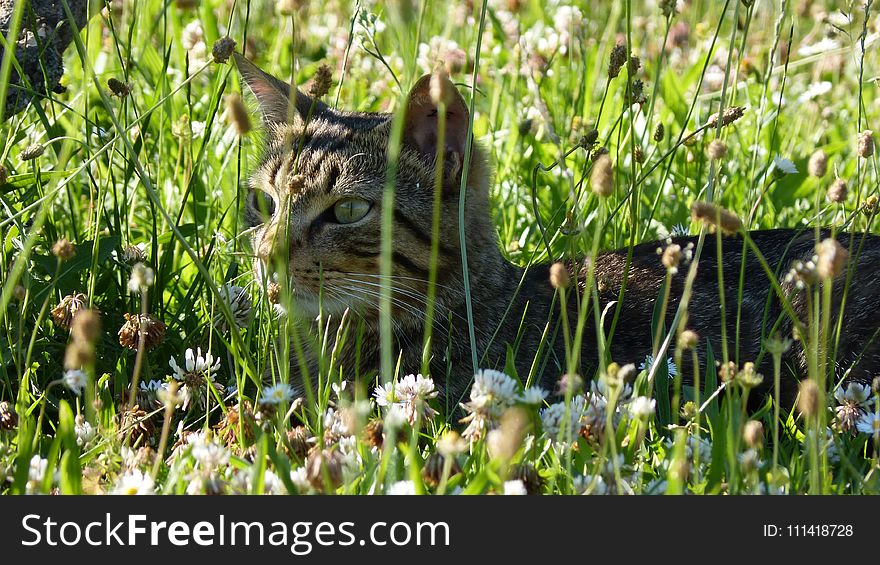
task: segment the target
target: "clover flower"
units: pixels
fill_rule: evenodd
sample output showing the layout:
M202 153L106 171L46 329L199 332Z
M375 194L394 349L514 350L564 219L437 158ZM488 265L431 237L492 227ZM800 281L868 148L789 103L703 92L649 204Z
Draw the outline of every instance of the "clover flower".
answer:
M63 378L63 384L75 394L79 397L87 385L88 378L85 372L79 369L74 369L72 370L65 371Z
M137 469L133 469L124 474L113 490L113 494L118 495L150 495L155 494L155 484L151 476Z

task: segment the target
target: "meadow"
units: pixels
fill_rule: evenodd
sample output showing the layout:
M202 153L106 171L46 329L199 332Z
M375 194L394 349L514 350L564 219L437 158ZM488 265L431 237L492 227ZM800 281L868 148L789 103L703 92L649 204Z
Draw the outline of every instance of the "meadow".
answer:
M269 291L255 279L243 211L248 174L261 155L260 118L229 57L229 41L264 70L307 89L323 64L333 77L323 102L349 110L393 112L416 79L443 64L474 111L472 132L494 163L493 210L504 254L520 266L615 249L683 234L702 235L706 243L676 259L669 276L686 277L701 253L714 253L717 234L691 213L693 202L711 202L734 214L746 229L823 226L840 230L877 231L879 174L871 129L876 126L880 16L872 1L818 0L494 0L488 1L112 0L93 16L64 54L63 90L36 98L3 122L0 180L0 494L176 494L880 494L880 379L871 386L838 383L814 373L794 403L774 393L748 398L757 382L778 380L780 372L756 376L743 359L730 371L720 350L700 371L702 388L680 382L678 367L694 361L684 348L629 369L612 364L597 375L560 375L562 398L549 395L509 368L480 370L457 418L446 418L431 375L382 374L366 383L336 370L331 338L299 325L290 296ZM318 350L323 361L304 391L288 387L291 365L305 347ZM656 319L644 332L680 341L684 328ZM772 336L766 350L777 359L797 336ZM604 185L591 175L593 164L606 153L612 165ZM4 53L0 93L15 63ZM583 393L567 385L593 380ZM822 284L806 289L820 299Z

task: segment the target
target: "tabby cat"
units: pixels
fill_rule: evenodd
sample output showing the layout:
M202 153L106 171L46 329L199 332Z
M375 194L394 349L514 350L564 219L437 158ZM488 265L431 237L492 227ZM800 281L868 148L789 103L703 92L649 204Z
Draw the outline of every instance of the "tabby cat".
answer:
M351 112L334 109L258 69L243 57L236 56L238 70L259 104L265 126L266 150L251 176L246 218L251 229L257 276L263 278L274 265L286 265L298 310L312 320L322 311L338 321L347 308L363 329L359 347L349 338L340 358L346 373L372 378L379 372L379 314L381 211L386 174L386 151L392 129L392 114ZM444 393L447 405L454 406L467 394L473 374L459 241L459 197L468 133L469 109L446 75L437 77L432 98L430 76L423 77L411 88L406 105L393 214L393 328L402 374L419 371L422 366L438 135L438 91L445 101L446 115L436 307L429 371ZM492 173L483 150L475 143L469 163L464 224L479 366L501 368L513 364L521 380L533 373L536 383L552 391L565 369L565 351L556 290L549 281L550 265L516 266L502 256L492 218L489 190ZM727 331L731 359L742 362L763 359L758 369L771 376L770 356L761 351L771 333L791 337L793 324L754 253L746 253L741 303L737 301L744 245L741 237L724 237L722 256ZM880 313L876 298L880 293L880 237L842 234L837 237L846 248L854 241L860 248L850 261L852 275L836 357L836 375L869 383L880 367ZM667 272L656 251L669 242L653 242L635 246L615 332L609 346L610 358L619 363L642 363L652 351L651 319ZM716 252L713 243L702 254L690 303L688 325L702 337L697 349L704 362L708 343L720 358L721 321ZM817 245L815 232L779 229L750 232L750 236L781 280L795 261L810 261ZM618 299L626 264L627 249L601 253L594 262L601 311ZM598 367L595 324L591 318L586 322L579 373L590 378ZM796 344L784 356L786 390L796 390L797 379L806 376L806 356ZM805 321L808 303L792 279L781 285L798 317ZM684 288L685 273L673 277L666 321L672 320ZM834 305L840 307L844 275L834 283ZM573 280L583 284L585 269L568 267ZM569 320L577 320L576 301L568 295ZM685 248L696 238L681 237L671 240ZM292 373L299 373L299 363L292 359Z

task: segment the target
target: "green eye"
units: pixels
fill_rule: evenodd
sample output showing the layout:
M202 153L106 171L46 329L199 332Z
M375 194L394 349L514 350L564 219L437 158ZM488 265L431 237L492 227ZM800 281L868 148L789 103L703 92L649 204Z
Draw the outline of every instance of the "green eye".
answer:
M356 222L364 218L371 209L371 203L365 200L357 198L350 198L338 201L334 207L334 214L337 221L341 224L348 224Z

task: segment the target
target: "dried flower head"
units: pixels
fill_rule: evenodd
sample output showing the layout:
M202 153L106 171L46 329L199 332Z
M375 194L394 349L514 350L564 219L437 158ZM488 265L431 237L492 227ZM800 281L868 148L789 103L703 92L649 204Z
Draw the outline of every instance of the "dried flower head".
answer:
M857 143L857 154L863 158L868 158L874 154L874 149L873 130L865 130L858 134Z
M316 441L314 437L305 426L300 425L295 427L288 431L287 436L288 444L291 451L298 459L305 460Z
M8 172L4 165L0 165L0 185L2 185L6 183L8 179Z
M28 161L33 160L39 157L44 153L45 149L44 145L37 143L35 143L22 150L19 156L22 161Z
M567 267L562 262L557 262L551 265L549 276L550 282L553 288L560 289L568 288L570 281L570 275Z
M645 157L644 149L640 146L636 146L633 151L633 159L638 163L644 163Z
M862 210L866 215L871 216L877 213L878 207L878 195L872 195L867 198L863 204Z
M69 331L73 319L79 311L87 307L88 303L88 297L82 293L76 293L65 296L57 306L50 313L54 322L59 326Z
M787 283L794 285L795 288L800 290L814 285L818 280L818 275L816 265L818 257L814 255L812 259L807 261L798 260L792 263L792 267L783 280Z
M307 458L305 465L308 480L312 487L319 491L332 491L339 487L343 481L342 464L343 466L342 456L338 450L322 449L316 447L312 449Z
M144 346L146 350L152 350L163 342L166 331L166 324L150 314L134 314L124 313L125 322L118 332L119 342L122 346L132 350L137 350L139 345L142 334L144 337Z
M716 138L712 140L707 149L707 154L710 159L714 161L720 160L726 156L727 152L727 147L725 143L721 140Z
M279 303L280 299L280 292L281 288L278 283L273 282L268 284L267 289L267 298L270 304L275 305Z
M18 424L18 415L15 410L13 405L6 401L2 401L0 404L0 430L11 431L16 429Z
M828 189L826 197L830 201L836 203L842 203L846 200L848 192L847 184L845 180L837 177L831 184Z
M712 203L706 202L696 201L691 204L691 210L693 219L701 222L709 226L712 231L719 229L725 234L735 234L742 228L742 224L739 218L735 214Z
M384 424L382 420L375 419L368 422L364 427L362 435L363 440L371 447L381 449L384 444Z
M746 389L751 389L760 386L764 379L763 375L757 372L753 362L746 362L736 376L736 383Z
M328 93L332 85L332 74L330 68L326 64L322 64L318 68L313 78L312 83L309 89L309 94L316 99L320 99Z
M242 100L241 96L237 93L232 93L225 96L226 116L227 120L234 128L238 136L243 136L252 130L252 125L249 114Z
M725 109L721 119L721 126L724 127L740 119L744 115L745 109L744 107L736 106L732 106ZM710 116L705 125L708 128L713 128L717 126L719 117L717 112Z
M660 3L661 12L667 19L673 16L677 13L677 0L661 0Z
M823 177L827 171L827 165L828 159L826 154L823 150L819 149L812 154L808 162L808 173L812 176L819 178Z
M586 149L591 149L598 139L599 133L595 128L593 128L580 138L579 143L580 146Z
M443 479L444 472L446 465L445 458L436 452L429 455L422 469L421 476L426 485L432 488L437 487ZM456 460L452 459L447 478L461 473L462 469Z
M136 245L126 245L122 251L122 260L128 264L134 264L142 262L146 260L145 244L141 243Z
M818 414L819 408L819 388L814 379L807 379L800 382L799 388L798 405L799 412L806 418L812 418Z
M846 248L841 245L837 239L831 238L827 238L816 245L816 253L817 257L816 266L816 271L819 277L824 280L832 279L836 277L842 272L846 265L849 254Z
M590 182L592 191L599 196L606 197L612 194L614 187L613 170L611 160L607 154L602 154L594 163L591 173Z
M108 87L112 94L120 98L123 98L127 96L131 93L131 87L127 84L113 77L108 80Z
M61 262L67 261L75 255L76 249L75 245L65 238L61 238L55 242L52 247L52 254L58 258Z
M154 423L145 410L141 409L139 405L135 404L132 408L123 410L116 415L117 433L120 441L130 435L130 444L143 446L152 444L152 440L155 432L155 427Z
M612 50L609 63L608 72L608 77L613 79L617 77L622 67L627 61L627 49L625 45L617 44Z
M215 42L212 49L212 55L215 63L225 63L232 55L236 46L236 41L228 36L224 36Z

